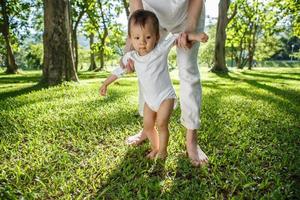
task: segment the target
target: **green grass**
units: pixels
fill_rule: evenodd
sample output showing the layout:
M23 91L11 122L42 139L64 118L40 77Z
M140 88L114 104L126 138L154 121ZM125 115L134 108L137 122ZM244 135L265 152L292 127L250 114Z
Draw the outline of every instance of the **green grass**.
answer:
M144 158L149 146L148 142L138 147L128 147L123 143L126 137L140 130L142 121L137 115L137 85L135 76L123 78L110 87L108 98L98 97L99 83L109 74L105 73L80 73L81 83L70 83L48 89L37 84L42 72L27 72L17 75L0 75L0 199L159 199L295 199L300 197L300 160L299 156L300 148L300 68L256 68L252 71L244 70L231 71L228 75L216 75L202 70L203 102L201 120L202 125L199 134L199 143L210 158L209 166L201 168L192 168L186 156L184 143L185 139L184 128L179 124L180 108L176 109L172 117L170 127L171 132L168 159L164 162L153 162ZM174 75L174 85L178 92L178 81Z

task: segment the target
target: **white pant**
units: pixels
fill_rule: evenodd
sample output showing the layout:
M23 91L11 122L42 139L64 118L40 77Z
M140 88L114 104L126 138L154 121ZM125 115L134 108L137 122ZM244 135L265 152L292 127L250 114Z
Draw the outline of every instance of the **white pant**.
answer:
M202 89L200 81L200 75L197 62L198 52L200 44L196 42L191 49L187 50L177 48L177 62L179 70L180 86L180 96L181 118L181 123L188 129L198 129L200 126L200 115L201 107ZM197 31L201 33L204 29L205 19L205 7L203 7L200 18L198 24ZM139 90L139 112L142 117L145 102ZM184 31L184 23L179 27L177 27L173 30L170 31L173 33L178 33ZM161 39L164 39L168 33L165 29L161 29Z

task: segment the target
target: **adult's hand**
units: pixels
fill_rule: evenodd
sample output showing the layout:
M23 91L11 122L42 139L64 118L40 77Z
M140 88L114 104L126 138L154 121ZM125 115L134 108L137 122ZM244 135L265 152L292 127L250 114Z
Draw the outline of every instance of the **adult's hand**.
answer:
M130 58L128 59L126 64L125 64L121 61L123 60L123 56L120 60L120 66L124 69L126 69L127 73L131 73L134 72L135 68L134 67L134 61L131 59Z
M188 38L188 34L186 32L182 32L184 33L181 33L177 39L176 44L178 48L189 49L193 48L192 47L195 42L193 41L189 41Z

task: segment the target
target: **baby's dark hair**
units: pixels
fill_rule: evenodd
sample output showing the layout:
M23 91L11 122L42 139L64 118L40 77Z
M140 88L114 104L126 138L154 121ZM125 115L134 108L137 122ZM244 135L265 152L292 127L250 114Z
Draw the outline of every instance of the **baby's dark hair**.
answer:
M132 24L135 25L140 25L141 27L145 27L145 25L148 21L149 22L152 24L155 31L158 36L159 36L159 21L156 15L152 12L147 10L140 9L135 11L130 15L128 22L128 32L129 38L131 35L131 29L130 25Z

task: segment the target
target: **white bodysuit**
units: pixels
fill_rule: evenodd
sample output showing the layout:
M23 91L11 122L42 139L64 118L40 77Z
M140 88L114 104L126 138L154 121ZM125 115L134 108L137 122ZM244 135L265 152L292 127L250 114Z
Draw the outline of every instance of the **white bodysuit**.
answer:
M167 99L176 99L176 95L170 77L168 70L168 66L167 62L168 54L176 39L178 35L172 35L171 37L163 41L159 42L153 50L149 53L143 56L140 56L137 51L131 51L125 54L123 58L123 62L125 65L130 57L134 62L135 71L136 71L139 83L140 92L150 109L157 112L162 102ZM112 73L118 77L122 76L125 72L125 70L119 67L120 68L115 69Z
M181 123L188 129L198 129L200 126L200 116L201 104L202 90L200 80L200 74L198 68L198 56L199 42L196 42L191 49L187 49L177 48L177 60L180 83L180 87L179 91L181 112ZM186 31L185 29L188 22L188 6L191 1L187 0L142 0L144 10L149 10L155 13L159 20L160 26L160 37L162 41L168 33L178 33ZM198 21L196 32L203 32L205 23L205 1L203 0L203 6ZM139 111L141 115L144 103L143 95L139 95L139 100L140 104Z

